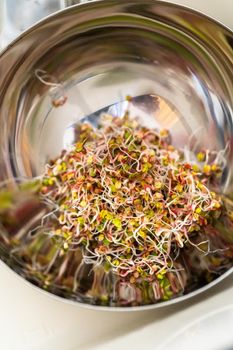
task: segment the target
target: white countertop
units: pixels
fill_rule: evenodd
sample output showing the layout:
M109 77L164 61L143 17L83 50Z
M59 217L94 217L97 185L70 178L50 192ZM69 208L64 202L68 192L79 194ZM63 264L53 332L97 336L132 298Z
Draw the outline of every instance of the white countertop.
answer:
M0 276L1 280L0 297L0 350L72 350L99 349L104 350L143 349L185 349L190 350L195 349L228 350L233 349L233 276L228 277L227 279L200 296L172 307L156 310L136 312L114 312L96 311L66 304L52 298L29 285L2 264L0 264ZM179 0L173 2L189 6L199 10L221 21L233 29L233 0Z
M187 341L193 340L190 347L179 347L179 350L188 350L197 349L196 343L200 342L199 335L202 340L200 350L215 350L211 344L211 339L218 341L222 339L222 344L230 341L233 346L233 275L200 296L188 301L166 308L148 311L128 312L120 312L98 311L73 306L54 299L25 283L7 268L0 266L1 285L0 292L0 349L5 350L83 350L89 349L104 350L130 349L139 350L143 348L157 349L169 340L173 341L172 349L176 349L176 334L184 330ZM200 329L197 321L213 312L219 312L223 308L228 308L223 311L230 311L230 316L224 312L223 322L226 314L226 323L222 322L213 334L212 330L213 323L211 319L204 334L200 334ZM161 349L171 348L165 344ZM190 331L189 324L195 325ZM228 350L223 347L216 350ZM224 332L224 338L219 337ZM204 344L207 338L209 343Z

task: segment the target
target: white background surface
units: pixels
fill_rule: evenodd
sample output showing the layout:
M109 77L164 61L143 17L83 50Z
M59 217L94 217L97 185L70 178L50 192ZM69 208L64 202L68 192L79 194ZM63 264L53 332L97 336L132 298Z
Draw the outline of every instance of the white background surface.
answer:
M91 349L103 350L146 349L169 349L190 350L195 349L228 350L233 349L233 276L203 295L189 301L171 307L158 310L146 311L128 313L95 311L69 305L53 299L27 284L4 266L0 263L0 350L80 350ZM192 7L212 16L221 21L233 29L233 0L179 0L171 1Z

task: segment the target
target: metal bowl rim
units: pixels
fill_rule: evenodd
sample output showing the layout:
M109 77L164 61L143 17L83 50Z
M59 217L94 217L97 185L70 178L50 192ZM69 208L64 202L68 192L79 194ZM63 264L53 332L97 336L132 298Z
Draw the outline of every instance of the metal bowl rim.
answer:
M94 4L103 2L117 4L117 0L92 0L85 3L79 3L57 11L54 13L48 15L44 18L38 21L27 29L22 32L19 36L13 40L4 48L0 52L0 58L17 43L22 40L29 34L38 28L42 26L51 20L55 19L61 15L67 12L72 11L77 8L82 7L90 7ZM233 31L226 25L225 25L220 21L209 15L205 14L200 11L188 6L178 4L167 1L159 0L146 0L146 2L157 3L165 6L183 9L193 14L197 15L204 20L209 20L217 26L222 29L227 30L233 39ZM136 1L137 2L140 0L126 0L133 3Z
M11 272L27 285L28 285L35 290L39 291L45 295L50 297L56 300L70 305L79 306L87 309L105 311L115 311L119 312L130 311L143 311L167 307L174 305L178 303L184 302L201 294L218 284L231 275L233 271L233 267L232 267L213 281L198 289L185 295L163 302L163 301L156 303L147 305L118 307L95 305L84 303L62 297L47 291L38 286L35 285L16 272L0 258L0 264L7 270ZM94 4L99 3L117 4L117 0L93 0L86 3L82 3L70 6L55 12L38 21L23 32L0 52L0 59L16 44L21 41L28 35L50 21L53 20L67 12L71 12L78 7L90 7ZM233 39L233 32L230 28L214 18L190 7L167 1L157 0L146 0L147 3L157 3L165 6L183 9L192 14L196 14L203 20L208 20L223 30L227 31ZM137 2L140 0L127 0L131 3Z

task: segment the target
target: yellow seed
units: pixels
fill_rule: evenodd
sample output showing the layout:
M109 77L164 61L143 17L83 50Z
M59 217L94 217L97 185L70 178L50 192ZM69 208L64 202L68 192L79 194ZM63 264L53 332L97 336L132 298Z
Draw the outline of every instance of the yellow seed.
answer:
M207 174L208 173L211 171L211 166L206 164L205 166L204 164L203 171L203 172Z
M193 166L192 167L195 172L199 172L200 169L199 168L197 164L193 164Z
M92 164L93 160L93 156L89 156L87 160L87 163L88 165Z
M120 263L119 260L115 259L113 262L114 267L115 266L119 266Z
M84 208L87 204L87 202L83 200L83 201L80 202L80 206Z
M214 208L219 209L221 206L221 204L217 201L215 199L214 204Z
M177 184L179 185L176 185L175 190L179 193L181 193L183 190L183 186L181 184Z
M142 238L146 238L147 236L147 235L142 229L141 231L140 229L139 234Z
M197 183L197 188L201 190L204 188L203 184L200 182Z
M136 224L136 221L134 220L129 220L129 226L132 227Z
M185 178L187 176L187 172L186 171L182 171L180 174L180 176Z
M98 237L99 242L100 241L103 241L105 237L103 234L100 234Z
M74 178L74 173L68 173L67 176L68 181L69 180L73 178Z
M203 162L205 159L205 155L206 157L205 153L201 152L199 152L196 157L198 158L196 159L200 162Z
M198 209L197 207L195 211L198 215L199 214L203 211L202 210L199 206Z
M135 269L140 273L144 272L143 271L141 267L139 266Z
M105 302L106 301L108 300L108 296L107 295L103 295L102 293L101 297L101 301Z
M49 178L48 181L48 185L50 185L50 186L54 184L54 179L53 178Z
M77 191L73 190L71 193L72 197L72 199L77 199L78 196L77 193L78 195Z
M58 166L57 164L56 170L59 172L63 170L63 168L61 164L59 164Z
M214 164L211 166L211 170L214 172L218 169L216 164Z
M121 187L121 181L116 181L115 183L115 187L116 189L120 189Z
M158 201L155 205L157 209L162 209L163 207L163 203L159 202Z

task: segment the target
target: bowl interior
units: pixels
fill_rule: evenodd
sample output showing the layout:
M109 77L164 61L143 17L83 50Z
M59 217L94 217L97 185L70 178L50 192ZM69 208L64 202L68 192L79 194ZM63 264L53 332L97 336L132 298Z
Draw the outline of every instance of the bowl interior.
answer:
M230 147L232 143L233 89L233 76L232 33L210 19L190 10L167 3L147 0L143 2L134 0L121 2L107 0L73 7L48 18L27 31L0 56L0 135L1 139L0 160L2 168L0 180L39 176L43 172L44 166L49 160L59 155L62 149L68 149L76 140L76 126L80 123L87 121L95 125L103 111L121 116L128 106L126 96L133 97L130 106L131 114L139 118L142 124L156 128L169 129L172 135L173 144L181 148L189 147L195 151L206 149L219 151L229 147L230 151L226 155L226 166L222 180L222 190L226 193L231 192L232 180L231 170L232 154Z

